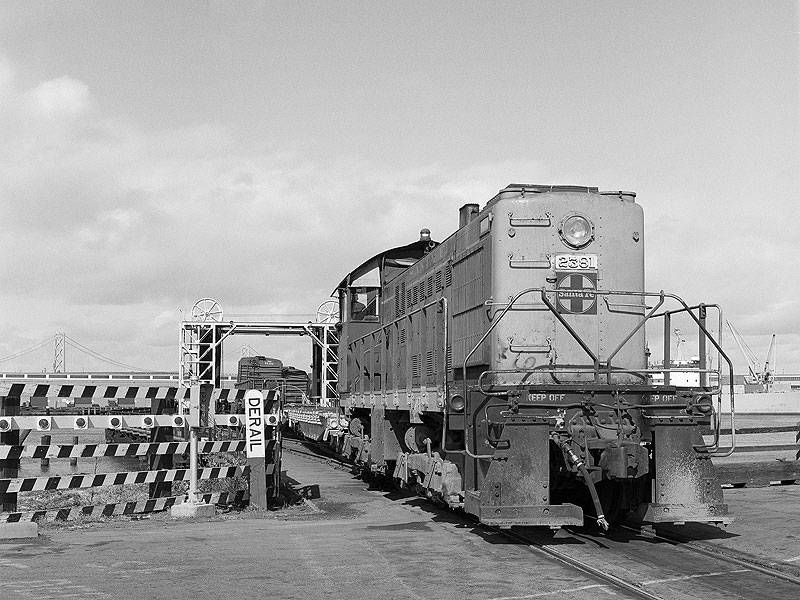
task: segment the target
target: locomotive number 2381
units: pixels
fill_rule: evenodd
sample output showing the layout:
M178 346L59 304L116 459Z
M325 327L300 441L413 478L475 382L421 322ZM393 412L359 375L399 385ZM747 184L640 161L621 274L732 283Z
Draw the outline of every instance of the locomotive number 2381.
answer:
M596 254L556 254L554 264L556 270L598 270L598 260Z

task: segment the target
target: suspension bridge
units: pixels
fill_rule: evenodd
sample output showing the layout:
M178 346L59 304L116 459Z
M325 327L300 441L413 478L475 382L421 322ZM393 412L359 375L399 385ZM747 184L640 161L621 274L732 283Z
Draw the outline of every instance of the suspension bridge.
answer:
M67 373L67 349L77 353L84 361L89 360L91 364L114 368L116 371L139 372L147 372L147 369L128 364L105 355L85 345L63 332L57 332L53 336L42 340L26 348L0 358L0 370L5 370L7 365L18 363L23 359L29 362L31 358L36 359L41 357L43 353L47 351L48 347L52 347L52 363L48 365L50 374L60 374ZM49 371L46 367L37 377Z

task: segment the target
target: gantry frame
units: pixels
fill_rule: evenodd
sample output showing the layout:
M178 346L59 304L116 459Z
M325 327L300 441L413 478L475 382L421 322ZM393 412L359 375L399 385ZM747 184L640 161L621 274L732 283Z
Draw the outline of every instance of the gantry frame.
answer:
M339 334L335 323L308 322L304 323L292 323L257 321L204 321L185 321L181 323L179 344L180 352L179 381L181 386L210 385L218 388L222 373L222 346L225 339L232 335L295 336L308 336L320 351L311 353L314 370L320 375L320 406L334 406L338 400L337 384L338 380L338 352Z

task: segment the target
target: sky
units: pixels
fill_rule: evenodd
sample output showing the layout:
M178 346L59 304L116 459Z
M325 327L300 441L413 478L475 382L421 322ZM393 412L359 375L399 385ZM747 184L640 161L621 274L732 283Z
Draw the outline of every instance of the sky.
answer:
M800 274L797 229L800 225L800 79L798 3L786 1L606 1L588 2L5 2L0 5L0 318L0 371L52 368L52 344L13 360L1 360L61 332L104 356L144 369L177 369L179 320L198 298L215 297L227 316L292 314L306 321L350 269L378 251L415 240L424 226L440 241L455 230L458 207L467 202L484 203L509 182L583 185L636 191L646 216L646 287L677 292L689 302L716 302L763 359L772 333L778 334L778 370L800 371ZM310 343L284 339L236 338L226 347L229 370L245 345L304 369L310 362ZM114 368L68 349L67 370L102 370ZM726 344L741 371L743 363L728 334Z

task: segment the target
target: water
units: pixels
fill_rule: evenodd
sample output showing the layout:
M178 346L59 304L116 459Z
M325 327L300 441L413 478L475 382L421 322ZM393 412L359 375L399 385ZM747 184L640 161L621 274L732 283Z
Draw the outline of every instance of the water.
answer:
M147 460L136 457L101 457L99 458L78 458L77 466L70 466L70 458L51 458L49 467L41 467L40 458L24 458L20 459L19 477L37 477L120 472L125 471L133 471L148 470ZM78 434L80 444L96 444L105 443L105 430L89 430ZM52 445L72 445L75 434L73 430L65 431L54 430L50 432ZM32 430L25 442L25 446L41 444L41 436L49 434Z
M736 425L737 429L742 428L767 427L790 426L797 425L800 421L800 413L788 414L748 414L736 413ZM721 421L723 428L730 426L730 415L723 413Z

